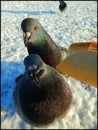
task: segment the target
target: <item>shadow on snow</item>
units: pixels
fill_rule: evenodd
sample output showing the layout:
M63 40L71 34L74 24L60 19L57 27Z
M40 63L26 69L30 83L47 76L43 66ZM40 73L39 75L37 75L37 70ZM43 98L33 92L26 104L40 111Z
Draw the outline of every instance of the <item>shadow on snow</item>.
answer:
M22 14L26 13L27 14L36 15L49 14L57 14L55 12L51 10L49 11L21 11L9 10L1 10L1 12L14 13L18 14Z
M13 102L13 92L16 84L15 81L16 77L19 76L19 75L24 73L24 65L20 62L7 62L3 61L2 63L1 61L1 110L2 112L6 112L6 113L2 118L2 120L4 120L9 117L13 116L13 113L14 115L16 111L15 110Z

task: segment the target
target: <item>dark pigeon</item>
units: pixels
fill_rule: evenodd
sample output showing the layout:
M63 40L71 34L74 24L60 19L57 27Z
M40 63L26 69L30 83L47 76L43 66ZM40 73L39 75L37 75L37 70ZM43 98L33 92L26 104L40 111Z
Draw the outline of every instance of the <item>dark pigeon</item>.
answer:
M61 116L66 114L70 108L70 106L72 102L72 94L69 86L64 77L54 68L48 65L43 62L39 55L35 54L31 54L24 59L25 71L24 75L18 79L17 84L13 93L14 104L18 114L24 121L31 125L40 126L47 125L51 123L56 119Z
M66 10L67 6L67 4L63 1L62 0L58 2L60 3L59 7L60 11L63 12Z
M56 44L52 39L50 36L44 29L41 25L39 21L37 19L33 18L27 18L23 20L21 24L21 27L23 32L25 47L26 45L29 54L31 54L35 53L39 55L40 55L40 56L45 63L51 66L55 67L61 62L62 58L61 52L59 48L58 48Z

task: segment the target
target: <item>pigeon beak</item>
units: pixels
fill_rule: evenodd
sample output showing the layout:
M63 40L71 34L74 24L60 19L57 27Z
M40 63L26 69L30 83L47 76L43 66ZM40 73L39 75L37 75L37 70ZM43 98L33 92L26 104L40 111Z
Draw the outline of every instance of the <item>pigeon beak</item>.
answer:
M29 66L29 69L28 67L30 74L29 73L30 77L34 77L35 73L36 74L38 66L36 65L32 65L34 66Z
M32 65L34 66L29 66L29 75L34 81L38 82L40 78L43 73L43 70L38 67L37 65Z
M31 35L31 33L29 32L25 32L27 33L23 33L23 36L25 45L26 47L30 39Z
M30 76L33 77L33 76L37 70L38 66L37 68L37 65L32 65L34 66L29 66Z

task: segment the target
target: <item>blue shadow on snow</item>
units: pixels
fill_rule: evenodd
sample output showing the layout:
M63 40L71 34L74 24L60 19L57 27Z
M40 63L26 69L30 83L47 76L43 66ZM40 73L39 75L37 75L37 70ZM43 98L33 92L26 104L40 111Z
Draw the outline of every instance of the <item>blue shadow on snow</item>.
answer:
M13 92L16 85L15 78L16 80L16 77L24 73L25 69L24 71L24 64L23 66L22 62L8 62L2 61L1 64L1 111L4 112L5 110L6 114L2 117L2 120L4 120L14 115L16 111L14 106L13 99Z
M51 10L49 11L21 11L9 10L1 10L1 12L13 13L20 14L25 14L26 13L27 14L36 15L49 14L57 14L55 12Z

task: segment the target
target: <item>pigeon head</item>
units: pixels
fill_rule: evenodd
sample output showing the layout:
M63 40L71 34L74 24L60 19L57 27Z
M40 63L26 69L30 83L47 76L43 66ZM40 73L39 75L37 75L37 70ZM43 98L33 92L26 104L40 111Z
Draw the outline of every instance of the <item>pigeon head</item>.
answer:
M30 78L31 78L35 81L38 82L43 74L44 72L44 63L40 57L40 56L36 54L32 54L28 56L24 59L24 63L26 71L26 72Z
M21 24L22 32L23 30L23 35L25 46L28 46L29 43L33 43L33 44L42 42L44 40L45 36L44 31L40 31L42 30L42 27L38 20L33 18L27 18L23 20Z

